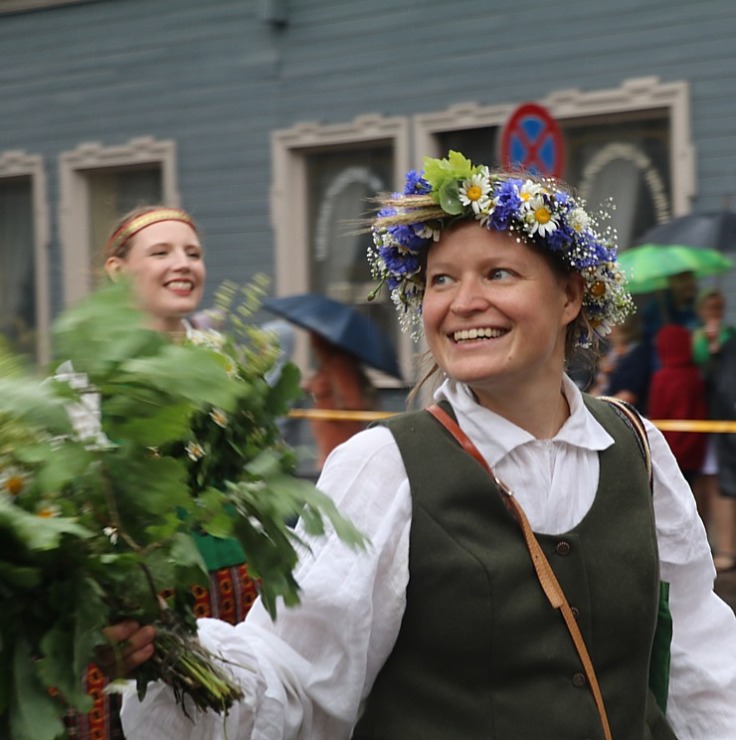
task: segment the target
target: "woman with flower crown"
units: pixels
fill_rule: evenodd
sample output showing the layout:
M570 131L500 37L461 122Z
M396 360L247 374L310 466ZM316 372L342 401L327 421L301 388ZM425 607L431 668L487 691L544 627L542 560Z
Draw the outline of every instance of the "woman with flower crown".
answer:
M633 309L616 258L613 234L557 183L524 175L492 172L453 152L446 160L425 159L424 174L409 173L405 191L386 198L373 226L375 246L371 259L376 277L387 286L407 329L424 332L439 383L430 409L404 414L354 436L329 456L318 484L372 541L367 552L353 552L332 535L322 542L309 539L295 576L301 587L301 604L271 620L258 601L243 624L232 627L214 619L199 621L200 638L240 680L246 697L226 717L201 713L188 720L165 685L151 685L144 702L126 696L122 717L128 738L423 738L490 738L524 740L561 737L720 740L736 737L736 617L713 592L714 570L705 533L690 492L661 434L632 410L582 394L564 373L572 352L591 347ZM140 662L145 641L138 636L127 654L129 668Z
M210 330L199 332L193 329L185 318L194 312L202 299L205 277L204 255L196 223L189 213L181 209L155 205L137 208L123 216L113 228L104 248L105 271L112 280L123 274L129 277L136 292L140 307L150 319L149 328L170 334L174 338L189 336L195 341L206 341ZM233 624L243 620L256 596L256 583L249 577L243 550L235 540L194 533L196 541L210 573L209 588L193 587L195 615L202 617L216 617ZM84 715L70 712L66 719L68 734L73 738L103 740L123 737L119 716L120 696L106 693L108 679L96 664L90 664L86 674L86 687L94 702L92 710ZM84 409L71 409L79 433L86 437L98 438L102 434L99 415L99 398L94 394L86 394L91 407ZM125 622L115 628L115 637L125 640L131 635L139 633L137 624ZM154 635L151 627L145 627L139 636L146 640ZM154 648L147 642L143 655L150 658Z

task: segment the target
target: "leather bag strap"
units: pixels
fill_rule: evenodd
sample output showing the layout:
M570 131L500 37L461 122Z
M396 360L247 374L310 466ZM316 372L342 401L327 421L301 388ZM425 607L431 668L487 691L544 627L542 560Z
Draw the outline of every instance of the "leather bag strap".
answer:
M466 452L484 468L496 485L506 506L514 516L519 524L528 550L540 584L552 607L560 610L579 656L599 713L606 740L613 740L603 699L592 662L583 637L564 593L540 545L522 508L509 488L494 473L474 444L454 420L439 406L434 404L426 409L454 438Z

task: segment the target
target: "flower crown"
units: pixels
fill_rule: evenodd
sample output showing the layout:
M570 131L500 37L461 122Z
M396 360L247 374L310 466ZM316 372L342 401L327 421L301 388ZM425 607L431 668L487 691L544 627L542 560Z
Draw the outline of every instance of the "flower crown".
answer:
M602 234L598 229L598 223L583 209L584 203L565 191L552 179L520 177L507 173L492 173L487 166L474 165L460 153L451 151L447 159L424 158L424 173L408 172L403 194L395 193L383 200L372 227L374 245L369 250L369 260L374 278L381 282L372 295L385 283L399 312L402 327L416 337L421 328L421 305L425 284L423 268L428 247L440 238L442 229L460 220L475 219L482 227L515 235L518 241L536 245L556 255L567 269L580 273L585 281L583 312L588 324L577 338L577 345L589 347L594 339L591 332L601 338L633 311L633 302L625 286L625 278L616 265L615 231L609 226Z

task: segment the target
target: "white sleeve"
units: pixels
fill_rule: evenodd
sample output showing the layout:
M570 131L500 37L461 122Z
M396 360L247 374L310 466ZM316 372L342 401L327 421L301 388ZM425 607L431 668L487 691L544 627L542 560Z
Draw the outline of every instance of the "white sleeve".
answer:
M653 497L662 579L670 584L670 605L673 621L672 658L667 716L679 740L733 740L736 736L736 618L731 607L716 595L713 588L716 575L704 526L698 514L691 489L681 474L674 458L662 434L648 420L646 424L652 451L654 480Z
M411 513L411 499L403 463L390 431L380 427L360 433L334 451L328 459L317 486L331 496L339 508L371 541L366 552L353 552L333 534L310 541L311 552L302 556L295 576L301 588L301 605L291 609L281 607L274 623L258 600L244 623L233 627L217 620L199 620L199 634L203 644L222 657L243 688L246 698L231 710L227 721L215 713L196 714L191 722L175 704L172 692L159 682L150 686L143 704L133 696L124 698L122 716L125 735L130 740L253 738L275 740L282 738L336 739L349 738L362 700L367 696L377 674L394 646L403 615L408 574L408 542Z

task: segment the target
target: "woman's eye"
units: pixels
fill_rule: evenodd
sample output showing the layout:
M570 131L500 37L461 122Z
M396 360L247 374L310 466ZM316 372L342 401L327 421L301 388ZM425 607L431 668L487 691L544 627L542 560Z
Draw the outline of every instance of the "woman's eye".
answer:
M434 286L438 286L447 284L450 280L449 276L445 274L439 274L430 276L430 284Z
M503 268L497 268L490 271L490 278L493 280L500 280L508 277L513 274L508 270Z

